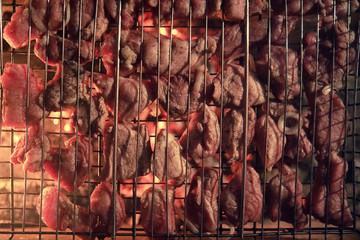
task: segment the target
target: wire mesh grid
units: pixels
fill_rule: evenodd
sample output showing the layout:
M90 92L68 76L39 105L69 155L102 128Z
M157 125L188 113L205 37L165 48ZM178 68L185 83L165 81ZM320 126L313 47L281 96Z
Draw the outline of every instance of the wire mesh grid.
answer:
M348 163L348 173L346 179L347 197L354 220L353 227L338 227L320 222L313 218L309 218L309 224L302 231L296 231L290 224L280 221L270 222L263 209L261 223L252 223L244 224L244 216L234 234L224 220L227 218L220 210L220 202L217 221L218 227L216 233L202 233L203 222L200 227L200 235L187 231L186 218L181 231L176 234L147 234L139 223L141 194L148 186L165 185L169 189L168 183L160 183L152 174L112 185L125 200L127 219L118 231L113 224L112 233L106 234L52 230L44 224L36 210L36 202L44 187L54 185L60 189L60 185L43 172L39 175L28 172L24 172L21 165L13 165L8 160L21 136L28 133L28 128L22 130L0 127L1 138L0 151L0 185L0 234L1 238L20 239L24 238L55 239L74 238L79 235L102 236L124 238L189 237L212 238L248 237L253 238L260 237L265 238L269 237L320 238L329 235L340 236L357 233L358 203L357 176L359 176L358 122L360 118L356 108L360 102L357 95L358 85L359 62L357 57L355 72L347 74L346 86L336 91L345 103L351 129L348 133L341 154ZM44 80L44 87L55 73L55 68L43 63L33 53L34 44L29 41L29 47L18 49L11 49L3 39L3 27L10 21L10 17L24 1L5 1L0 1L1 14L1 74L5 63L27 63L34 72ZM161 30L169 33L183 29L191 49L191 39L201 34L205 37L205 49L207 49L209 31L221 31L222 51L224 48L224 30L227 25L223 15L221 20L214 23L208 16L201 20L193 20L191 14L187 21L174 22L172 7L170 24L161 27L147 26L144 22L146 11L143 3L138 12L139 20L134 28L141 31L141 42L143 42L143 33L147 30L155 30L158 35L158 45L161 46ZM89 168L89 179L73 193L67 193L71 201L86 208L90 206L90 194L100 182L93 180L99 175L104 164L103 147L103 135L90 139L93 147L93 158ZM157 102L145 110L149 113L143 117L140 113L140 106L135 124L146 123L153 128L150 138L156 148L155 135L162 129L167 129L179 137L189 123L191 117L189 114L181 119L174 120L167 118ZM62 146L64 141L75 135L77 140L78 126L73 130L70 126L70 114L66 110L46 116L44 112L42 121L55 145ZM311 21L305 20L302 13L300 22L290 37L286 37L286 50L290 47L300 52L300 84L303 77L303 40L306 33L312 31L319 32L321 22L319 12ZM296 165L296 176L300 177L303 187L304 197L310 191L316 166L313 149L310 161ZM202 166L207 164L219 170L219 194L229 181L230 168L225 162L221 144L215 157L217 161L210 162L202 156ZM249 32L249 8L247 7L245 17L246 44L243 56L239 60L245 67L245 88L244 95L248 96L248 82L250 65ZM358 13L348 15L348 27L355 31L356 52L359 52L359 24ZM271 176L265 170L257 153L253 151L255 169L259 172L263 190L265 190L265 180ZM96 59L93 51L91 62L86 65L90 73L103 71L101 59ZM190 183L189 178L175 197L176 201L182 201L186 212L186 196ZM119 3L117 13L119 21L111 27L117 29L117 46L120 51L121 5ZM211 67L205 50L204 63L211 75L217 75L217 68ZM299 100L300 109L310 107L303 92ZM221 128L223 124L224 107L221 103L221 107L217 109ZM119 52L117 50L115 75L118 79L120 69ZM115 88L115 110L119 103L119 81ZM160 79L160 49L158 49L158 79ZM114 124L114 141L117 146L117 124ZM225 64L223 50L220 67L223 73ZM244 123L246 130L248 125L248 114L245 110ZM139 69L141 83L143 69L142 60ZM243 153L244 159L248 156L246 142ZM160 16L162 1L158 1L158 15ZM117 111L114 112L114 123L119 119ZM270 91L268 87L267 104L270 102ZM286 54L286 73L288 70L288 54ZM67 31L57 32L64 38ZM240 213L244 215L244 200ZM246 110L249 104L247 96L245 102ZM117 173L114 167L113 176L114 181ZM271 21L271 10L266 17ZM271 35L269 30L268 42L271 42ZM245 199L245 189L240 196ZM335 92L333 81L330 89ZM287 4L285 4L285 14L287 18ZM203 187L204 171L202 171L202 185ZM189 62L191 62L191 54L189 50ZM243 174L243 184L247 174ZM174 35L170 34L170 43ZM77 109L79 106L79 101L77 96ZM113 219L117 218L113 210ZM117 153L114 149L114 160ZM284 164L283 156L280 165ZM79 34L79 44L81 40L81 34ZM173 56L170 48L169 56ZM266 201L265 193L262 200ZM269 47L269 57L272 52ZM224 76L221 72L221 82ZM188 101L191 96L188 91ZM286 22L286 36L288 20ZM90 217L89 221L96 221ZM268 86L271 80L269 75ZM139 88L139 97L142 89ZM29 6L31 13L31 0ZM285 93L288 86L286 82ZM249 0L245 3L249 6ZM169 93L167 96L169 105ZM285 97L285 109L287 103ZM112 200L115 201L115 193ZM79 5L84 3L80 0ZM63 8L65 14L65 4Z

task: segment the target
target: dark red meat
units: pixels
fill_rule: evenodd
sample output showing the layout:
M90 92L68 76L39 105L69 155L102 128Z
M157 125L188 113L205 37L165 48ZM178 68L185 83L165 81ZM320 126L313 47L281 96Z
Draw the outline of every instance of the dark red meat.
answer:
M28 73L28 65L24 64L20 64L6 63L3 74L0 79L2 84L3 96L2 102L3 106L2 119L2 126L17 128L26 128L26 119L28 120L28 124L31 125L36 124L43 116L43 110L39 102L39 97L42 92L43 88L41 81L33 72L30 68ZM29 89L29 104L28 108L26 107L27 103L27 86ZM29 84L27 84L28 78L29 76Z
M202 225L203 232L213 232L217 230L218 216L218 173L215 169L204 167L204 169L200 168L196 172L193 176L191 182L189 192L186 199L187 203L186 213L187 221L189 221L200 231L201 223ZM204 184L202 187L202 175ZM203 197L201 192L203 191ZM200 217L203 216L203 219Z
M59 161L61 161L60 178L60 183L67 191L71 192L75 191L75 173L76 175L76 188L80 187L88 177L89 151L89 142L82 137L78 135L77 154L77 159L75 159L76 149L76 135L65 142L65 148L61 148L61 155L58 147L54 147L50 149L50 155L44 163L44 167L47 173L56 181L58 180L59 165ZM92 149L90 144L90 159L92 159ZM77 161L77 166L75 169L75 161Z
M295 174L290 167L285 164L284 163L283 167L281 183L280 183L281 173L272 178L266 186L266 210L268 215L270 219L274 222L278 220L278 212L281 204L280 213L280 220L293 224L295 218L295 227L298 231L304 228L308 221L307 217L303 211L302 198L302 192L303 188L301 182L297 179ZM280 185L281 185L281 195L280 204L279 200ZM278 167L280 168L282 164L278 163ZM296 213L294 216L294 211L296 208ZM296 188L295 186L295 181L297 181ZM295 190L296 189L296 196L295 194Z
M301 2L297 0L289 0L287 1L288 9L288 15L293 15L300 16L301 14ZM285 0L276 0L271 2L271 6L274 11L278 14L286 15L285 14ZM315 8L316 4L317 1L313 0L304 0L303 3L303 13L304 15L314 13Z

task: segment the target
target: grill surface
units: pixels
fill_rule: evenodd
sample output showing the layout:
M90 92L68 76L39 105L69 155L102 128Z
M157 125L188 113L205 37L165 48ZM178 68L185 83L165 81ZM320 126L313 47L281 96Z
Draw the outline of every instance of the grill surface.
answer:
M301 231L295 231L291 225L280 221L273 223L267 218L263 207L262 218L262 223L249 223L244 226L242 217L242 223L234 234L230 232L228 225L222 221L226 218L219 210L218 215L218 231L214 234L204 234L198 235L183 231L174 236L182 238L191 237L209 238L252 237L272 238L276 237L313 238L321 239L325 236L344 237L349 234L353 234L358 238L359 199L357 186L360 174L359 156L360 152L359 144L359 114L357 110L360 103L358 96L358 88L359 58L357 58L355 73L347 73L347 81L344 88L337 91L344 102L351 127L349 131L341 154L348 163L349 169L346 179L346 185L348 192L348 200L354 220L353 227L338 227L321 223L313 218L309 218L309 224ZM51 230L41 221L41 217L36 212L36 200L45 186L56 185L60 190L60 186L46 175L43 171L40 175L22 171L22 165L13 165L8 160L18 140L29 129L19 130L2 127L0 123L0 238L20 239L24 238L33 239L67 239L76 238L75 233L70 231L63 232ZM151 186L161 185L155 181L155 177L141 177L132 181L118 182L114 187L125 199L126 211L128 219L117 232L114 227L111 237L126 238L152 238L158 235L147 235L138 221L140 214L139 192ZM2 34L3 27L9 22L11 14L24 2L0 0L1 17L0 36L1 59L0 70L2 74L5 62L27 63L45 83L54 76L55 68L45 65L33 55L32 51L34 43L29 43L29 47L18 49L11 49L3 39ZM90 206L90 195L92 191L99 182L92 180L99 175L104 161L102 136L92 139L93 153L93 164L89 166L89 180L75 192L69 194L71 201L86 207ZM170 25L160 26L171 31L175 29L184 30L188 34L186 38L190 39L201 34L205 34L205 47L207 50L207 37L210 30L221 29L223 39L223 33L226 23L223 19L215 23L207 18L203 20L193 20L190 13L190 20L180 22L172 20ZM300 52L299 66L300 82L302 90L303 66L303 38L310 30L319 32L320 24L320 14L315 18L305 22L303 15L295 30L286 40L286 49L290 47ZM48 133L54 140L52 144L62 146L62 142L75 134L77 137L78 129L72 131L68 129L69 117L68 113L60 111L59 115L53 114L43 119L43 126L49 129ZM156 113L143 117L138 110L138 121L134 120L137 125L144 121L155 128L151 136L152 140L160 128L172 129L181 128L188 125L190 118L189 114L185 118L178 120L173 120L161 117L158 101L151 110ZM313 174L316 167L313 150L311 159L307 161L296 165L296 176L299 176L304 188L304 197L310 191L313 180ZM229 168L223 161L221 142L219 152L216 156L220 161L212 166L219 170L219 193L227 185ZM263 190L265 190L264 181L270 177L260 163L259 155L255 154L255 169L259 172ZM245 49L245 56L239 60L244 63L246 79L249 77L250 61L249 38L247 38ZM359 36L360 25L357 12L348 17L348 26ZM92 61L85 66L91 73L103 71L101 60L95 59L93 51ZM185 192L189 189L189 181L183 186L184 192L176 196L176 201L184 201L186 210ZM157 27L147 26L142 17L140 23L132 28L142 31ZM302 93L299 101L300 111L308 105L305 97ZM119 94L119 81L115 89L116 96L115 109L117 109ZM224 108L221 105L219 120L222 128ZM116 61L116 76L119 76L120 62ZM356 50L359 56L359 40L356 36ZM120 32L122 23L118 22L114 27ZM248 125L248 112L245 110L245 126ZM140 17L146 15L143 7L138 13ZM216 69L209 67L211 75L216 75ZM141 83L143 70L142 63L139 70ZM247 8L245 23L249 22L249 13ZM248 85L246 80L244 96L247 96ZM115 146L117 139L117 124L115 124ZM247 155L247 147L245 142L244 151L244 160ZM114 117L116 123L119 116L116 110ZM204 64L210 66L206 54ZM160 76L160 64L158 64L158 79ZM224 59L222 58L221 69L224 69ZM267 94L267 103L269 103L269 88ZM113 179L117 178L114 167ZM246 98L245 105L247 110L248 99ZM247 25L246 32L252 31ZM118 34L117 44L120 40L120 34ZM271 43L271 34L269 34L269 43ZM245 214L242 206L241 215ZM280 161L284 164L284 156ZM263 200L267 201L265 193ZM159 0L159 14L161 1ZM61 37L65 37L65 30ZM170 237L166 233L163 237ZM245 195L242 191L242 200ZM89 233L76 233L78 235ZM243 184L245 177L243 173ZM80 62L80 53L78 58Z

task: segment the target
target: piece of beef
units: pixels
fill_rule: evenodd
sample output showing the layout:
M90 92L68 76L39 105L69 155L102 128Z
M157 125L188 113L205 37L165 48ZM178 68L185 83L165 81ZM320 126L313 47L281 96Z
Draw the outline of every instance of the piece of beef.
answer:
M118 103L119 121L128 122L138 117L139 105L140 103L140 112L150 105L154 99L152 91L148 83L145 79L141 84L141 95L139 100L139 81L131 78L127 78L119 77L119 101ZM94 83L101 92L110 111L114 114L115 96L115 84L114 78L109 76L97 73L94 73Z
M218 196L218 172L214 169L208 167L204 167L204 169L200 168L196 172L193 176L191 182L189 192L186 197L187 204L186 213L187 221L190 221L200 232L201 224L202 226L203 232L212 232L216 231L217 227L218 217L218 204L217 200ZM203 187L202 184L202 177L203 179ZM202 194L202 190L203 192L203 197ZM200 217L203 216L203 219Z
M188 111L188 103L189 79L188 75L172 75L170 79L169 98L169 116L172 118L177 118L182 116L188 113L190 114L196 111L201 107L204 102L204 78L205 76L203 67L199 67L191 74L190 81L190 108ZM164 110L167 111L167 97L168 81L167 77L160 76L159 84L159 94L158 98L159 102ZM206 84L207 88L206 93L210 92L212 79L209 73L207 71L206 76ZM157 87L157 76L153 76L151 77L155 90Z
M79 100L80 101L89 99L88 84L88 73L83 70L82 66L78 66L77 62L73 61L65 61L63 67L63 95L62 101L60 96L61 78L61 65L58 65L56 74L52 80L48 82L46 89L44 91L44 95L42 101L48 111L59 111L61 105L64 107L69 107L76 106L77 99L77 95ZM80 74L78 88L79 94L77 94L77 72L79 68Z
M264 113L257 121L255 127L255 144L262 160L267 170L270 171L277 161L279 161L282 156L283 140L284 136L284 144L286 144L286 138L278 127L274 120L269 116L267 117ZM268 121L267 134L267 138L266 135L266 121ZM266 147L266 152L264 151Z
M0 78L2 85L3 97L2 102L3 106L2 119L2 126L17 128L26 128L26 119L29 125L35 125L43 116L43 110L39 102L39 97L43 90L43 86L41 82L41 79L36 76L30 68L28 72L28 64L22 64L6 63L2 76ZM27 97L29 98L29 104L27 109ZM27 86L29 90L29 95L27 96Z
M329 155L318 155L316 159L318 160L318 166L312 188L312 200L309 192L305 202L305 208L310 214L310 206L312 215L317 219L324 223L326 222L326 214L328 224L332 224L338 226L352 226L353 220L349 205L347 201L347 192L344 183L345 176L344 175L344 164L346 164L345 169L345 175L348 168L346 163L343 158L337 156L337 153L332 152L329 159ZM330 161L330 169L328 169L328 161ZM344 214L344 222L342 222L342 214ZM329 191L327 194L327 183ZM326 210L326 201L327 203L327 213ZM328 174L330 174L328 182ZM343 196L343 190L344 194L344 199Z
M295 174L290 167L285 164L284 163L282 173L282 180L280 183L281 173L280 173L272 178L269 183L266 184L266 196L268 200L266 202L266 210L269 217L273 222L278 221L279 212L279 205L281 205L280 212L280 220L293 224L295 218L295 229L300 230L304 228L308 221L307 217L303 210L302 199L302 192L303 188L301 182L297 179ZM280 184L281 186L281 198L279 203ZM280 170L281 164L279 162L277 165ZM295 186L295 181L297 181L296 189ZM296 214L294 211L296 208ZM295 188L296 190L296 196L295 193Z
M227 159L228 164L231 164L238 160L243 161L243 148L245 143L244 138L244 119L245 115L244 110L236 109L231 109L225 116L223 120L223 124L222 145L226 153ZM248 109L248 122L247 139L246 143L248 152L250 150L255 132L256 114L254 110L250 106Z
M285 46L275 46L271 45L270 72L270 87L272 92L279 100L283 101L286 99L292 99L296 97L300 94L300 85L298 79L298 57L296 52L289 47L287 52ZM256 68L263 81L267 83L268 79L268 70L269 46L265 44L257 56L256 63ZM287 68L286 67L286 53L288 57ZM287 92L285 92L285 86L287 80Z
M288 9L288 15L293 16L291 15L300 16L301 14L301 2L297 0L289 0L287 1ZM316 5L317 1L311 0L304 0L303 3L303 14L306 15L310 14L315 12L316 8ZM272 8L275 12L277 14L285 15L285 0L276 0L271 2L271 6Z
M76 128L76 122L77 124L79 133L83 135L89 135L89 124L91 131L91 135L95 137L104 132L105 122L108 116L108 112L106 104L104 99L101 94L95 93L91 98L91 107L90 104L90 99L88 99L79 103L79 108L74 108L71 114L71 123L74 128Z
M140 208L141 212L140 223L143 227L145 232L149 234L175 234L175 222L174 199L174 190L170 188L166 190L166 187L156 187L154 188L148 188L142 195L140 202Z
M292 160L296 160L302 161L307 158L311 156L312 152L312 144L305 133L309 131L309 122L307 118L303 115L300 116L300 137L298 142L298 129L299 111L294 106L287 102L286 114L287 113L286 120L287 118L285 131L286 135L286 142L284 152L285 156ZM283 102L271 101L269 104L269 115L273 118L275 122L278 122L280 117L284 118L284 108L285 106ZM266 112L266 103L263 106L263 111ZM298 147L299 149L299 159L297 157ZM281 131L284 129L280 129Z
M243 210L244 212L244 224L251 222L256 222L261 220L262 207L263 203L262 201L263 195L261 189L261 185L260 178L258 174L252 166L248 162L246 170L246 176L245 189L242 189L243 162L237 162L232 165L237 165L232 169L236 169L234 177L227 185L221 194L220 201L222 209L230 223L236 226L240 225L240 216L242 205L241 197L242 191L245 191L245 206Z
M41 126L34 125L28 129L27 146L26 145L26 138L25 134L20 138L14 150L14 151L10 157L10 161L14 164L23 164L23 170L31 172L36 172L41 171L42 167L42 160L47 158L50 153L51 141L45 133L42 139L42 131Z
M189 156L199 164L200 164L202 157L207 158L215 155L220 143L220 128L217 116L211 109L209 106L205 105L194 113L192 117L188 127L189 137L189 148L187 148L187 130L184 131L180 139L180 143L182 146L185 152L188 152Z
M46 159L44 163L44 167L47 173L56 181L58 180L59 166L59 160L61 164L60 167L60 185L68 191L71 192L75 191L75 182L76 184L76 188L80 187L85 181L88 177L88 166L89 162L92 158L92 151L91 144L81 136L76 137L74 136L65 142L65 148L61 148L61 155L59 147L54 147L50 149L50 156ZM89 143L90 145L90 160L89 157ZM75 169L75 161L77 161L77 166ZM76 138L77 140L77 153L76 150ZM76 176L76 183L75 180L75 174ZM75 155L78 157L75 159Z
M41 38L36 39L36 43L34 47L34 52L37 57L45 63L46 63L46 57L48 57L48 65L55 66L62 63L62 37L49 32L48 52L47 54L46 39L46 34ZM64 37L64 61L76 61L77 63L78 57L78 50L79 48L77 40L71 40ZM92 60L92 52L93 46L92 42L81 40L80 47L80 63L84 64Z
M245 70L242 66L234 64L228 64L224 67L223 78L223 107L243 107L245 99L244 95L245 81ZM249 72L248 85L248 102L249 106L253 106L261 104L265 102L265 92L264 87L258 80L255 75L251 72ZM213 90L212 97L215 105L220 106L221 104L221 72L219 72L217 76L213 79Z
M245 7L246 1L242 0L224 0L222 6L225 18L228 20L232 20L234 21L239 20L243 20L245 16Z
M168 133L168 140L166 137L166 130L162 129L158 134L156 138L156 147L152 156L152 162L151 167L154 174L160 181L164 181L168 180L172 186L179 186L183 184L185 180L187 160L182 147L178 141L172 133ZM189 165L187 169L190 169ZM165 147L167 143L167 148Z
M40 215L40 206L42 213L42 221L50 228L56 230L57 220L58 222L58 231L64 231L68 228L73 231L78 232L88 232L94 227L89 225L89 213L82 207L77 205L74 213L74 205L63 192L58 192L58 188L53 186L51 187L47 187L43 189L42 200L39 195L37 203L37 211ZM89 236L85 235L79 235L78 237L82 239L89 239ZM74 220L76 224L74 229ZM93 225L96 221L92 221Z
M91 207L91 212L93 215L92 221L96 222L96 226L94 226L94 231L98 233L111 233L113 228L113 212L114 207L116 212L115 224L115 229L118 230L124 221L126 217L124 200L121 197L117 192L115 193L116 197L116 205L114 206L113 200L113 185L108 182L103 182L97 185L92 193L90 199Z
M235 24L235 25L228 27L224 28L224 45L222 42L221 33L222 35L221 30L217 32L214 36L218 38L216 51L213 57L219 60L221 60L222 56L222 52L223 52L225 61L238 58L242 55L244 54L244 49L243 30L242 26L239 24Z
M334 11L334 2L331 0L319 0L318 3L319 4L321 13L325 16L332 16ZM345 0L337 0L336 3L336 16L339 17L347 17L348 5L348 3L349 1ZM359 2L356 0L350 0L350 5L351 5L350 8L351 12L355 12L358 8L359 6Z
M123 180L134 178L137 171L137 176L143 176L149 173L151 161L151 151L149 134L147 125L143 124L140 124L139 135L137 135L137 125L129 123L124 123L122 124L118 124L117 142L118 146L117 147L116 170L117 172L115 180L120 181L125 181ZM104 147L105 165L101 173L101 181L112 181L113 177L114 152L114 131L113 122L107 122L105 126L104 136L105 142ZM137 149L137 138L139 138L139 144ZM136 160L139 163L136 170ZM136 157L136 152L138 153L137 158Z

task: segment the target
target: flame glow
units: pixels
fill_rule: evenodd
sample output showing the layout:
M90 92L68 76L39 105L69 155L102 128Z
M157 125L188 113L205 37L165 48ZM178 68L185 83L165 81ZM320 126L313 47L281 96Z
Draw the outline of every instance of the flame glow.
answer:
M177 29L173 29L172 32L173 35L177 35L178 34L178 30Z
M163 35L167 36L168 35L167 32L166 28L160 28L160 34Z
M70 132L71 131L71 127L70 123L66 123L64 127L64 129L66 132Z
M139 199L140 198L145 190L153 186L153 176L151 173L145 176L138 177L137 186L136 190L137 189L136 195ZM133 197L133 180L131 179L123 181L127 184L120 184L120 193L125 197ZM160 181L156 176L155 179L154 183L160 183Z

